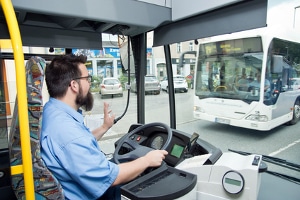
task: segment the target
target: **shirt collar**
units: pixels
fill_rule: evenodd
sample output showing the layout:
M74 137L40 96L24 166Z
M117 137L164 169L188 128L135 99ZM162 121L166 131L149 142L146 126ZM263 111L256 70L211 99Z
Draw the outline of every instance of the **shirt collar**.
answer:
M83 114L82 116L82 111L83 110L79 109L77 111L72 108L72 107L65 103L52 97L50 97L49 102L54 105L61 110L72 116L74 119L81 123L84 123Z

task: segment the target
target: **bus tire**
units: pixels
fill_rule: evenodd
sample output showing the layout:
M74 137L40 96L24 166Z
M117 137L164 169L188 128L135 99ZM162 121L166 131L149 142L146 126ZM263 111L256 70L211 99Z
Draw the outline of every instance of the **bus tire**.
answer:
M293 112L293 119L287 124L292 125L293 125L297 123L299 121L300 117L300 101L298 100L297 100L294 105Z

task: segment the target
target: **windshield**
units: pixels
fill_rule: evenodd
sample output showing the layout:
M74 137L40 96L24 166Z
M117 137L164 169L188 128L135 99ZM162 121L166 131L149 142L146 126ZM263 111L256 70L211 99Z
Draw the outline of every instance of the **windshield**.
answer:
M174 94L175 102L174 116L176 119L176 129L191 135L194 133L200 134L200 138L216 146L226 153L229 149L252 153L262 154L267 156L271 156L289 160L299 164L299 145L300 145L298 132L300 122L294 126L283 126L265 132L226 125L227 124L215 123L198 119L193 116L194 106L194 99L199 98L218 97L222 99L230 98L247 103L259 101L259 95L250 95L250 91L245 91L233 84L244 78L249 80L251 79L255 80L258 73L262 68L262 58L263 54L261 40L260 36L255 38L226 41L223 42L223 47L220 43L211 43L204 45L201 44L197 45L192 41L186 41L181 44L175 43L170 45L171 51L172 70L173 80L181 79L187 81L187 92L180 91L175 90L173 94L166 90L159 89L160 93L148 94L144 95L145 107L145 123L160 122L170 125L170 119L171 117L169 96ZM140 102L137 95L132 91L128 92L125 88L128 80L126 72L119 70L113 74L118 77L124 87L124 97L116 96L110 96L103 99L97 90L93 92L95 103L93 110L87 113L85 118L87 123L90 127L95 127L99 122L99 118L103 120L103 101L109 103L113 114L117 117L121 116L126 106L129 94L129 106L127 111L123 118L114 125L99 143L102 151L108 154L114 152L114 142L118 140L121 136L127 133L131 124L137 123L137 108ZM147 67L145 67L146 74L154 74L154 76L145 76L145 80L157 77L162 87L167 80L167 73L165 56L162 45L159 47L153 47L147 58ZM178 67L178 61L181 53L189 49L190 44L195 50L200 49L201 51L197 58L193 55L187 55L183 67ZM292 171L268 163L268 169L291 175L300 178L299 172ZM131 71L131 81L138 77L137 70L133 74ZM213 105L211 112L226 112L221 109L215 109ZM218 45L224 48L209 52L209 49L214 50L213 46L218 48ZM241 113L245 111L237 106L237 112ZM177 53L180 44L183 49ZM226 52L224 46L228 47Z
M216 97L242 100L248 102L257 101L259 100L258 89L254 89L260 87L258 80L257 76L261 75L263 54L261 40L258 36L257 38L249 38L243 39L222 41L205 44L200 44L199 50L198 63L196 74L196 95L200 98Z

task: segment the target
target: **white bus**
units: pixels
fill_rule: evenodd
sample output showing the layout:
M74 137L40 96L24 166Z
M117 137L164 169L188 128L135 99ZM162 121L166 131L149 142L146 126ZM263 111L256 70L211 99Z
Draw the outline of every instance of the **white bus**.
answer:
M266 28L252 30L212 37L209 41L200 43L197 55L197 63L195 79L194 118L241 127L263 131L270 130L282 124L296 124L300 117L300 39L299 34L293 33L293 31L273 30Z

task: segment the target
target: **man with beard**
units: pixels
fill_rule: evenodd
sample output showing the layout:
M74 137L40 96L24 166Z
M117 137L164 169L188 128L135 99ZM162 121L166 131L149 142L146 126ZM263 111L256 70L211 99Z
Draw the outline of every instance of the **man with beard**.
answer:
M147 168L160 166L167 153L165 150L154 150L148 153L144 156L130 162L122 163L118 165L106 159L105 155L101 151L97 142L114 123L114 115L110 116L107 103L104 103L104 121L102 125L91 132L84 124L84 120L79 108L85 109L87 111L91 110L93 106L93 96L89 91L91 80L85 65L86 61L86 56L64 55L54 58L45 71L46 82L50 98L48 102L44 105L41 138L41 156L49 169L62 185L66 199L78 200L97 199L121 199L118 185L133 180Z

